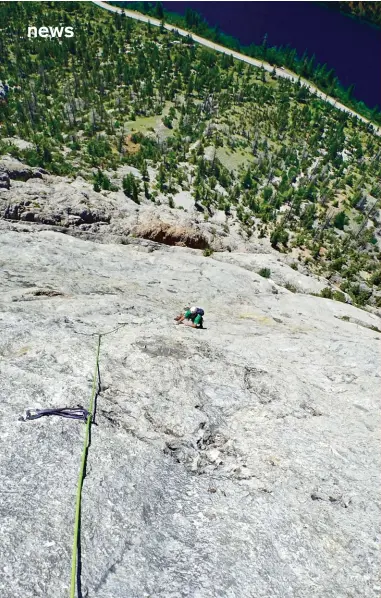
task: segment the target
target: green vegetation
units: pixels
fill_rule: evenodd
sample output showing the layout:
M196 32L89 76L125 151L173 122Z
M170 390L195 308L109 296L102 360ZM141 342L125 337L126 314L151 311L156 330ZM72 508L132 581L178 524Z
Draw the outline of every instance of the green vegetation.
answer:
M371 1L342 1L338 2L320 2L328 8L336 10L357 18L361 20L381 27L381 5L379 2Z
M195 33L214 42L275 66L283 66L313 83L323 91L377 124L381 124L381 114L379 105L372 109L353 96L354 86L344 87L340 82L334 71L325 64L316 63L315 55L309 56L306 52L301 56L289 46L268 46L266 35L261 46L253 43L249 46L242 46L236 38L223 33L216 27L210 27L202 16L188 7L184 16L164 10L160 2L138 2L112 1L108 3L124 8L137 11L162 20L168 23ZM325 4L331 8L335 5L338 10L359 16L373 22L381 24L381 10L377 2L330 2Z
M268 268L261 268L258 272L259 275L265 278L270 278L271 274L271 270Z
M288 282L286 282L284 286L285 288L291 292L295 293L297 292L297 288L295 286Z
M337 300L335 301L345 302L345 295L342 291L333 290L329 287L326 287L321 291L320 296L325 298L332 299Z
M98 192L102 190L117 190L117 188L111 184L109 177L100 170L98 169L96 173L93 176L94 187L93 185L94 190Z
M182 190L190 192L204 212L205 221L218 210L225 215L227 232L231 223L238 220L243 238L267 237L276 250L293 253L300 263L315 273L332 279L360 305L370 302L380 283L380 256L381 140L372 127L320 100L300 84L284 79L194 44L192 40L103 11L91 3L0 3L0 20L5 23L0 40L0 80L10 86L7 95L0 103L0 154L8 153L33 166L40 166L55 174L87 176L97 190L113 191L113 171L125 165L138 169L141 176L125 175L122 185L125 195L137 203L149 201L174 205L173 196ZM25 23L38 26L48 15L51 22L75 25L76 37L56 40L26 38ZM28 149L19 149L15 138L30 142Z
M140 190L139 182L132 173L131 173L123 177L123 190L126 196L132 199L135 203L140 204L139 194Z
M203 256L206 257L211 257L209 256L213 255L213 250L210 248L205 248L203 251Z

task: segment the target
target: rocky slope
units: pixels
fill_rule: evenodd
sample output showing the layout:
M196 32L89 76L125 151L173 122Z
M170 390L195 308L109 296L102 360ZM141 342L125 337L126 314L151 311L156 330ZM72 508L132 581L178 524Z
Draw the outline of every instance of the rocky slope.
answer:
M234 215L228 216L221 210L216 210L205 220L203 213L198 211L199 206L192 197L182 197L179 201L186 199L185 208L173 209L164 204L160 206L145 199L139 206L121 191L107 191L95 192L91 184L80 177L73 178L52 176L40 168L32 168L9 156L0 159L0 219L24 222L28 226L32 223L40 227L61 232L87 240L106 243L111 242L124 244L139 243L138 238L154 242L145 246L157 249L156 242L172 246L180 246L216 252L216 258L236 263L237 259L242 267L258 272L263 268L269 268L272 280L282 286L288 286L297 291L317 294L327 287L336 288L328 279L310 276L308 268L291 254L285 255L273 250L268 239L255 237L248 239ZM120 183L119 178L129 170L140 176L136 169L124 166L114 174L114 180ZM219 255L224 251L231 255ZM292 265L294 270L290 269L287 265ZM237 251L241 257L236 257Z
M273 247L309 269L313 275L326 277L341 291L336 300L347 294L356 306L381 309L381 186L381 138L373 128L312 93L304 78L312 78L331 96L337 84L333 73L306 56L298 60L289 46L276 53L265 45L249 51L257 58L243 57L247 63L208 48L163 27L152 26L105 10L89 2L64 4L18 3L0 5L0 18L4 23L0 80L4 90L0 102L0 162L16 160L29 164L34 192L20 205L18 181L6 172L20 169L20 165L0 168L0 187L10 190L6 217L60 226L105 228L106 234L134 234L170 244L181 244L201 249L236 248L253 238L268 239ZM28 38L24 25L49 21L70 23L82 33L71 38L51 39L48 64L45 38ZM150 217L159 206L193 208L195 199L199 208L198 220L208 220L207 236L201 235L198 227L189 235L189 218L174 218L170 211L167 220L160 224ZM64 181L51 182L53 198L47 190L41 167L49 174L83 178L70 187L73 198L65 197ZM260 67L262 61L287 66L302 76L302 82L289 80L290 72ZM136 219L134 207L129 210L125 196L144 206ZM204 34L190 17L192 33ZM151 222L139 221L146 208ZM348 102L351 90L337 97ZM112 193L95 197L92 191ZM27 168L21 165L22 182ZM377 120L376 110L367 116ZM85 179L92 187L82 186Z
M36 171L27 183L15 181L1 192L2 208L18 204L17 218L0 219L1 328L0 355L2 450L0 456L2 535L0 594L4 598L67 597L69 584L75 496L84 431L83 423L52 417L24 423L17 418L29 407L89 405L96 346L95 333L119 329L102 340L100 359L101 381L83 496L82 537L82 595L91 598L210 598L379 597L377 529L379 522L379 394L380 318L353 306L309 295L327 284L290 268L262 242L244 243L234 231L225 240L231 247L205 258L200 250L164 245L139 238L132 226L145 226L158 213L111 194L95 194L80 181L65 183ZM206 311L204 331L174 325L173 318L188 302L202 305ZM168 225L197 227L197 215L163 210ZM209 221L195 230L213 244ZM273 277L264 279L256 272L267 265ZM56 223L42 224L54 214Z

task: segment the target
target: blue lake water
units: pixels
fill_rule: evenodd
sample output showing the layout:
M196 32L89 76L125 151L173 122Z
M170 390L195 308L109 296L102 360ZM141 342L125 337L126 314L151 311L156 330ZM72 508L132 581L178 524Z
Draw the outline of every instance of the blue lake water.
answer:
M238 39L243 46L252 43L261 44L266 33L268 45L289 45L297 50L300 56L306 49L310 56L315 55L318 62L327 64L328 68L333 68L344 86L355 84L354 96L372 107L376 105L381 106L381 30L324 7L314 2L264 2L260 1L232 2L205 2L201 1L175 2L163 2L164 9L183 14L188 7L201 14L211 26L217 25L221 31Z

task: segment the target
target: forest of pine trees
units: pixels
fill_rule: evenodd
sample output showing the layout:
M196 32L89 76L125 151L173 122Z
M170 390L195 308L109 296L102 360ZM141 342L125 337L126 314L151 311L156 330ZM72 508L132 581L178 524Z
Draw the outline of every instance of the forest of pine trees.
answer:
M126 9L131 9L149 15L190 31L234 50L276 66L284 66L303 78L310 81L323 91L373 122L381 124L381 115L380 106L376 106L372 109L353 96L354 84L345 89L340 82L333 69L328 68L326 64L317 63L315 56L309 56L306 51L300 57L296 50L288 45L277 47L268 45L266 36L261 44L252 44L247 47L241 45L237 39L223 33L217 27L210 27L207 23L198 13L191 9L187 9L184 16L164 10L160 2L145 2L111 1L110 3ZM381 16L380 4L376 2L323 2L328 8L341 11L379 25L381 25Z
M136 167L142 178L127 173L123 179L121 191L136 203L166 201L173 208L173 195L182 190L189 191L208 219L217 209L225 213L227 228L232 218L238 220L243 237L268 237L274 249L291 252L317 273L338 277L343 291L349 292L358 304L365 304L370 285L380 286L380 256L381 140L372 127L320 100L299 83L294 83L196 45L191 40L101 10L91 3L16 3L0 3L0 21L6 25L0 38L0 82L7 85L7 92L0 100L0 154L10 154L32 166L41 166L53 174L69 176L80 174L93 183L94 190L112 192L118 189L112 174L121 166ZM28 39L24 23L40 25L48 11L51 19L74 27L75 37L58 40ZM14 139L26 140L30 144L22 150Z

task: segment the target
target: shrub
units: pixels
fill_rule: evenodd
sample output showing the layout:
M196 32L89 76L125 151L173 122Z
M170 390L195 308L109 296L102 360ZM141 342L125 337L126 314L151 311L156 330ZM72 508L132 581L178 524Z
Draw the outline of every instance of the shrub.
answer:
M295 293L297 292L297 288L295 286L288 282L286 282L285 287L285 288L291 292Z
M345 294L340 291L332 291L331 287L326 287L320 292L320 297L324 297L327 299L332 299L335 301L340 301L341 303L345 303Z
M269 186L263 190L263 197L264 201L268 201L272 196L272 188Z
M363 288L358 284L351 284L353 285L349 285L348 290L349 295L351 296L354 301L358 306L362 306L366 304L371 295L371 291L369 291Z
M341 211L335 216L334 221L334 225L337 229L342 230L344 230L344 225L348 224L349 220L345 213L346 212Z
M346 302L346 299L344 293L340 291L336 290L333 293L333 299L340 302Z
M261 276L265 278L270 278L271 274L271 270L268 268L261 268L258 273Z
M130 173L123 177L123 181L122 183L124 192L126 196L132 199L135 203L140 204L140 201L138 195L140 190L139 183L132 173Z
M331 288L329 287L324 287L320 293L320 296L324 298L327 298L332 299L333 297L333 293Z
M289 236L286 230L282 228L276 228L271 234L270 238L270 242L273 248L277 248L279 243L286 245L289 239Z
M164 116L162 120L163 123L167 128L172 129L172 123L171 119L167 116Z
M99 168L97 172L97 173L93 175L93 185L94 191L99 192L101 189L106 190L111 190L112 185L110 180Z
M381 270L373 273L370 278L370 283L374 285L379 286L381 283Z
M203 254L204 257L208 257L212 255L213 253L213 249L212 249L208 247L204 249Z
M335 271L340 272L342 269L345 264L346 266L346 259L345 257L341 257L337 259L336 259L330 264L329 268L331 271Z

